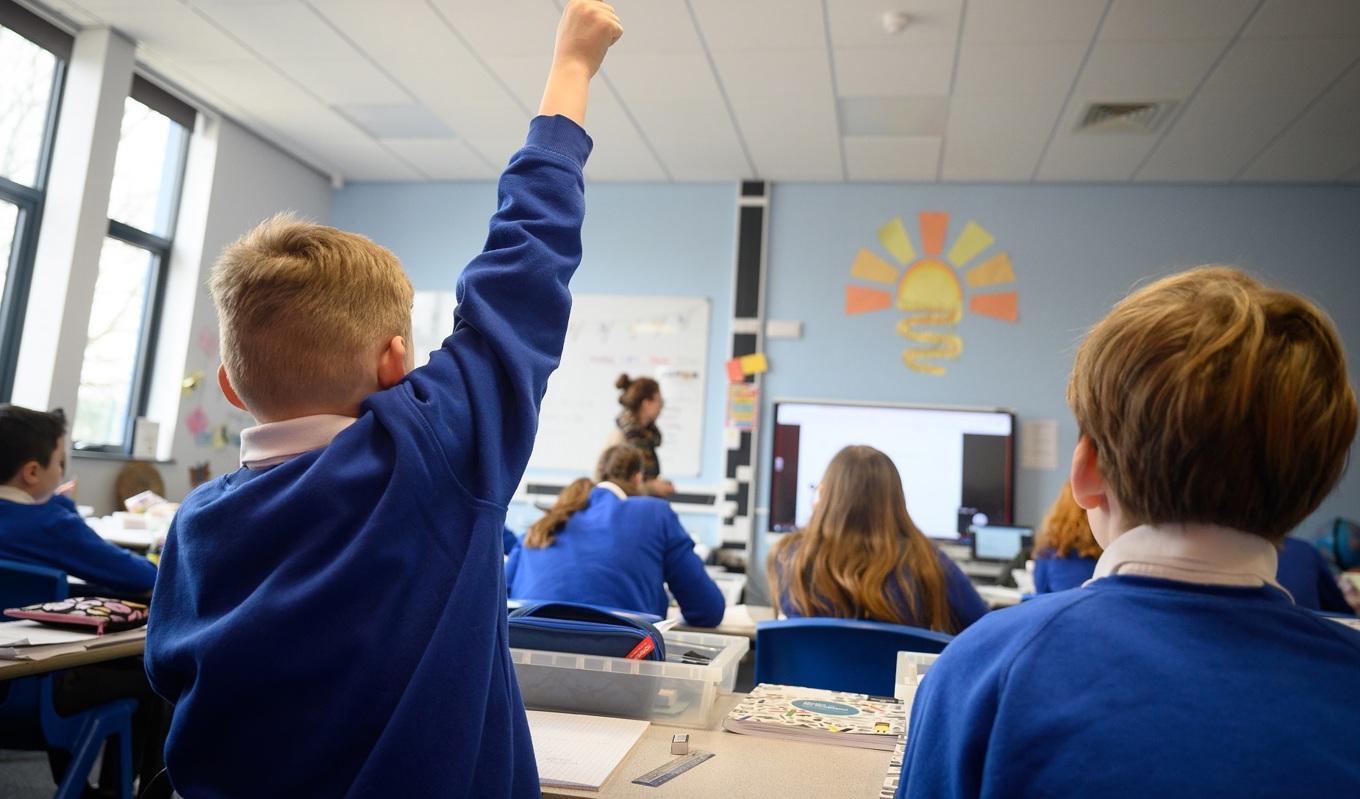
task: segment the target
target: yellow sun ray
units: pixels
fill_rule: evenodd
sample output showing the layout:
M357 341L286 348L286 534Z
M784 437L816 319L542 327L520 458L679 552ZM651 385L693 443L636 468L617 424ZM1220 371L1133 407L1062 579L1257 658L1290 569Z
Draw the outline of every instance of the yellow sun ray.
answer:
M902 264L908 264L916 258L916 253L901 217L892 220L878 230L878 238L883 247L897 260Z
M1008 253L1003 251L966 272L965 277L968 286L972 288L978 288L1016 282L1016 278Z
M988 247L994 242L994 237L974 221L969 221L948 253L948 260L956 267L961 267Z
M854 260L851 270L852 277L890 285L897 281L899 271L885 260L866 249L861 249Z

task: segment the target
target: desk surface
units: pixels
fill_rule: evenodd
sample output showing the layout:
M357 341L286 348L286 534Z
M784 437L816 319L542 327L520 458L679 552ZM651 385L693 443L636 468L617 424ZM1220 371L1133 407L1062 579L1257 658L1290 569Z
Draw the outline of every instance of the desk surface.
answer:
M675 628L681 630L744 637L754 640L756 632L756 622L775 618L774 608L754 605L728 605L725 610L723 619L718 626L713 628L691 627L684 624L683 620ZM673 607L668 610L671 617L680 617L679 608Z
M128 657L140 657L145 650L145 626L129 635L119 634L115 643L102 643L95 639L96 644L88 649L81 645L65 644L50 645L52 649L66 650L59 654L39 660L14 660L0 659L0 681L46 673L57 670Z
M543 787L543 797L645 797L649 799L664 799L668 797L742 799L746 797L856 797L875 799L883 785L891 752L803 742L792 742L722 731L720 722L743 696L739 695L719 696L712 730L698 730L652 724L599 792ZM674 733L689 733L691 750L714 752L716 756L657 788L634 784L630 781L676 758L670 754L670 740Z

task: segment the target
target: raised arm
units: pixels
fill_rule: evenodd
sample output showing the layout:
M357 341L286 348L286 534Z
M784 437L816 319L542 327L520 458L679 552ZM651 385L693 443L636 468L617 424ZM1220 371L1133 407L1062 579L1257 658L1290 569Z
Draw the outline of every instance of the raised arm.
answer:
M560 361L571 304L568 282L580 262L584 198L582 171L592 143L582 128L590 83L608 48L622 32L612 8L599 0L571 0L564 9L540 116L532 120L526 144L512 158L498 183L498 209L491 220L484 251L465 268L458 283L454 330L427 364L408 378L456 477L473 496L498 504L508 502L528 462L537 429L538 413L549 377Z

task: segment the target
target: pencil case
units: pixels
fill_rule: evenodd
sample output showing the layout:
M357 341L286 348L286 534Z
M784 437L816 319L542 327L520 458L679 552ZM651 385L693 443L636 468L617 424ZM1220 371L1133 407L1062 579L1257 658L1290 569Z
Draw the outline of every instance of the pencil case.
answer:
M647 620L654 617L617 611L584 604L564 602L530 602L513 611L509 617L509 644L512 648L659 661L665 661L664 641L660 632Z
M103 597L74 597L66 599L36 604L18 608L5 609L4 615L12 618L32 620L47 624L101 634L136 628L146 624L147 618L147 605L135 602Z

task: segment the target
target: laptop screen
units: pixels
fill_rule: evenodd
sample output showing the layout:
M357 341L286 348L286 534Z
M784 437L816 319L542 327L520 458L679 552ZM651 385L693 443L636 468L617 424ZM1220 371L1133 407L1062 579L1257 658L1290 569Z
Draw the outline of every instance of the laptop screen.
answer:
M1027 527L1001 526L980 526L973 528L973 559L978 560L1007 561L1015 557L1030 540L1032 529Z

